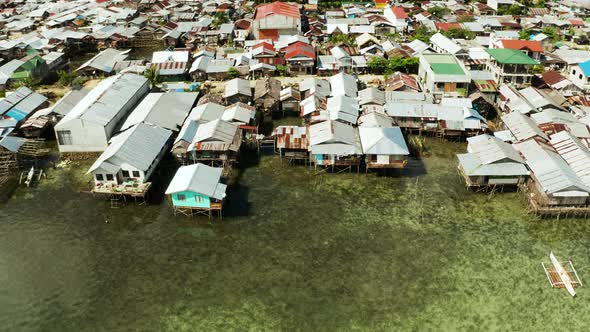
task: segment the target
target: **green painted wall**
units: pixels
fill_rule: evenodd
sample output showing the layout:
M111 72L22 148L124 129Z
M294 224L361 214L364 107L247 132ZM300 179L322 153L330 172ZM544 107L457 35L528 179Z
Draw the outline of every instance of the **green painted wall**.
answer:
M186 191L172 194L172 201L174 206L196 207L201 208L210 208L210 198L207 196L192 192ZM180 201L179 195L184 195L185 199Z

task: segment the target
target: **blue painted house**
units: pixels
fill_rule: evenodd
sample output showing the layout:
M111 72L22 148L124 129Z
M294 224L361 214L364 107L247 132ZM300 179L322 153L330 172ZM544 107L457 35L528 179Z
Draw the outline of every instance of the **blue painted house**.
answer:
M221 182L222 168L211 167L204 164L197 163L192 165L184 166L179 168L166 191L166 195L170 195L175 214L178 212L192 216L195 213L201 213L211 216L212 211L221 211L222 202L226 195L226 185Z

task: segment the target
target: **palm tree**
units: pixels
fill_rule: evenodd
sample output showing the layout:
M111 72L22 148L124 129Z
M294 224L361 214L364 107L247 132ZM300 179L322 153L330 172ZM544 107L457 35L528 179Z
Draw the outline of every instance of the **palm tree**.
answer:
M156 69L153 67L148 67L144 72L144 77L146 77L149 81L152 88L156 87L156 86L159 81L159 76Z

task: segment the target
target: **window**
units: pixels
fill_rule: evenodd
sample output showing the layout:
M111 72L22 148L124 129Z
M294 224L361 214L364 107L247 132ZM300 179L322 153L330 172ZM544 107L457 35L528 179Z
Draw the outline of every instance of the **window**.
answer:
M133 177L135 178L139 178L140 176L140 172L138 171L133 171L132 174L133 172Z
M199 196L195 196L195 200L197 203L201 203L205 201L204 200L203 197Z
M129 171L125 170L124 171L123 169L122 174L124 178L129 178Z
M113 174L106 174L106 177L107 181L113 181L114 179L114 178Z
M180 201L184 201L186 200L186 196L183 194L177 194L177 199Z
M71 131L67 130L62 130L64 131L57 131L57 136L59 145L71 145L73 144L71 135Z
M579 79L582 79L583 77L583 75L581 74L579 74Z
M104 179L103 175L101 174L95 174L95 177L97 181L103 181Z
M576 74L576 70L574 68L572 71L573 76L574 75Z

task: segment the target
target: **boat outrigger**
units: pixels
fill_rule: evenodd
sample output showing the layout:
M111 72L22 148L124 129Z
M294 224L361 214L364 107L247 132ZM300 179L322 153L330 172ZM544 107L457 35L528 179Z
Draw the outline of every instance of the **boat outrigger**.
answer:
M553 267L546 267L544 263L541 263L544 269L547 277L552 287L561 288L565 288L571 296L576 296L575 288L583 285L582 284L577 273L572 264L571 261L563 262L559 262L552 251L549 256L552 266Z

